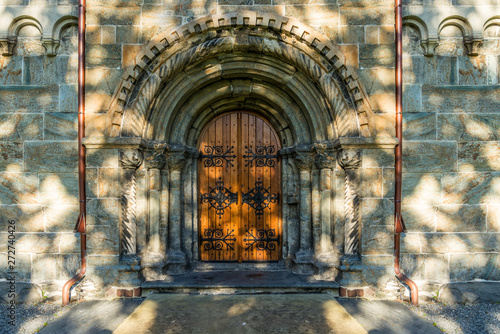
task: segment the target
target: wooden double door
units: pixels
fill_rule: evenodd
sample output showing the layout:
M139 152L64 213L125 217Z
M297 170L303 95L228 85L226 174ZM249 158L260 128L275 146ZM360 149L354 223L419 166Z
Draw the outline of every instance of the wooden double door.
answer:
M276 132L263 118L249 112L232 112L218 117L208 124L202 132L199 141L200 159L198 164L199 206L199 232L200 260L205 261L230 261L247 262L276 261L280 259L282 238L281 219L281 171L278 153L280 145Z

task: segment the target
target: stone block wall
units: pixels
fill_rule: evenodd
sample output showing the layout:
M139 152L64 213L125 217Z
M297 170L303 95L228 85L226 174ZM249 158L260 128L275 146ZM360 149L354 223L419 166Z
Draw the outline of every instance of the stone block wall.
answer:
M4 279L7 271L7 226L9 221L15 220L15 261L18 281L63 281L73 276L79 267L79 240L72 232L79 212L78 197L77 154L77 27L71 24L58 31L60 44L56 56L49 56L41 37L47 37L51 32L42 33L34 24L28 24L16 31L17 42L10 51L4 38L1 42L3 53L0 57L0 279ZM24 10L28 13L42 13L63 11L70 13L76 7L68 5L68 1L61 1L56 11L55 0L52 4L24 1L0 1L1 26L9 25L16 14ZM44 18L37 18L43 23L51 18L49 14Z
M449 24L450 19L436 14L434 25L440 24L436 31L430 22L431 14L425 12L422 1L408 0L404 12L408 16L421 12L428 31L426 36L414 23L404 27L404 137L403 214L408 231L403 241L403 269L414 279L434 282L469 281L477 279L500 280L500 228L499 213L500 197L499 132L500 91L498 66L500 58L500 29L492 17L500 12L497 1L441 1L439 9L447 15L460 14L467 20L478 43L463 43L468 39L473 41L460 21ZM436 46L432 45L427 49L421 43L431 39L432 30L440 39Z

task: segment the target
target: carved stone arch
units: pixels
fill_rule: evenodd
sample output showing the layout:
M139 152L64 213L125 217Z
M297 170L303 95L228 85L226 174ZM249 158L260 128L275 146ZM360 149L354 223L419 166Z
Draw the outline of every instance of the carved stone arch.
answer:
M429 33L427 25L422 19L416 16L411 15L403 17L403 26L408 26L414 28L419 33L421 46L424 48L424 55L429 56L433 56L434 50L438 44L438 36L429 36Z
M221 54L231 54L245 51L263 54L278 59L283 63L288 63L301 71L300 75L305 75L310 82L319 87L318 91L334 115L337 137L373 136L372 112L368 97L357 75L346 63L345 58L336 46L322 35L292 18L281 16L274 14L245 11L235 13L212 15L198 19L158 36L141 51L135 59L135 65L124 73L121 83L117 86L108 114L107 134L111 136L142 137L150 109L157 103L157 98L161 92L175 76L182 75L191 67L213 58Z
M51 36L43 36L43 45L46 47L48 56L55 56L58 48L60 47L61 34L63 30L70 26L78 25L78 18L74 16L68 15L69 16L64 16L59 19L54 25Z
M467 19L461 16L456 15L448 17L441 22L438 28L438 35L440 35L443 29L448 26L455 26L461 30L465 45L469 56L478 56L478 48L483 40L482 35L474 35L473 28Z
M3 56L11 56L17 43L17 39L19 35L19 31L24 27L28 26L32 26L36 28L40 32L40 36L43 36L43 28L39 21L35 18L31 16L27 15L22 15L17 17L13 20L9 26L6 37L1 39L0 41L3 45L4 50L2 51Z
M498 16L494 16L488 19L483 26L482 32L484 37L485 34L487 29L495 26L500 27L500 15L496 15Z

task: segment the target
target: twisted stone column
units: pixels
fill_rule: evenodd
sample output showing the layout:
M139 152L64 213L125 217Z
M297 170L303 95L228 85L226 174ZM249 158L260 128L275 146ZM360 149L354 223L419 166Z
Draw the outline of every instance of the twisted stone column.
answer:
M337 157L339 165L345 170L345 224L345 239L344 254L358 256L360 255L360 233L359 210L359 180L358 169L360 165L360 151L342 149L338 154Z
M122 189L121 204L122 213L121 216L121 255L135 255L137 250L136 231L136 212L137 208L136 201L136 169L141 165L143 158L142 152L136 149L125 149L120 151L120 166L122 167L121 180Z
M148 194L149 192L148 201L149 223L149 247L151 252L156 253L160 253L160 202L161 180L161 170L165 164L166 160L164 155L165 145L157 144L154 149L154 152L145 160L148 171Z

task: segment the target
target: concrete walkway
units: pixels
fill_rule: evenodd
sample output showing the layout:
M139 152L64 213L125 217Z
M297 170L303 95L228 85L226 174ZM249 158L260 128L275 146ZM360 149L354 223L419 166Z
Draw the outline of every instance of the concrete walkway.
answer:
M272 333L441 333L437 328L421 319L398 302L377 302L362 300L343 300L334 298L329 294L277 294L255 295L200 295L152 294L139 305L136 300L134 306L131 300L123 300L95 302L84 302L78 305L56 321L45 327L40 333L74 333L78 334L95 333L133 334L154 333ZM71 315L78 315L80 326L76 327L70 325ZM93 303L89 308L88 303Z

